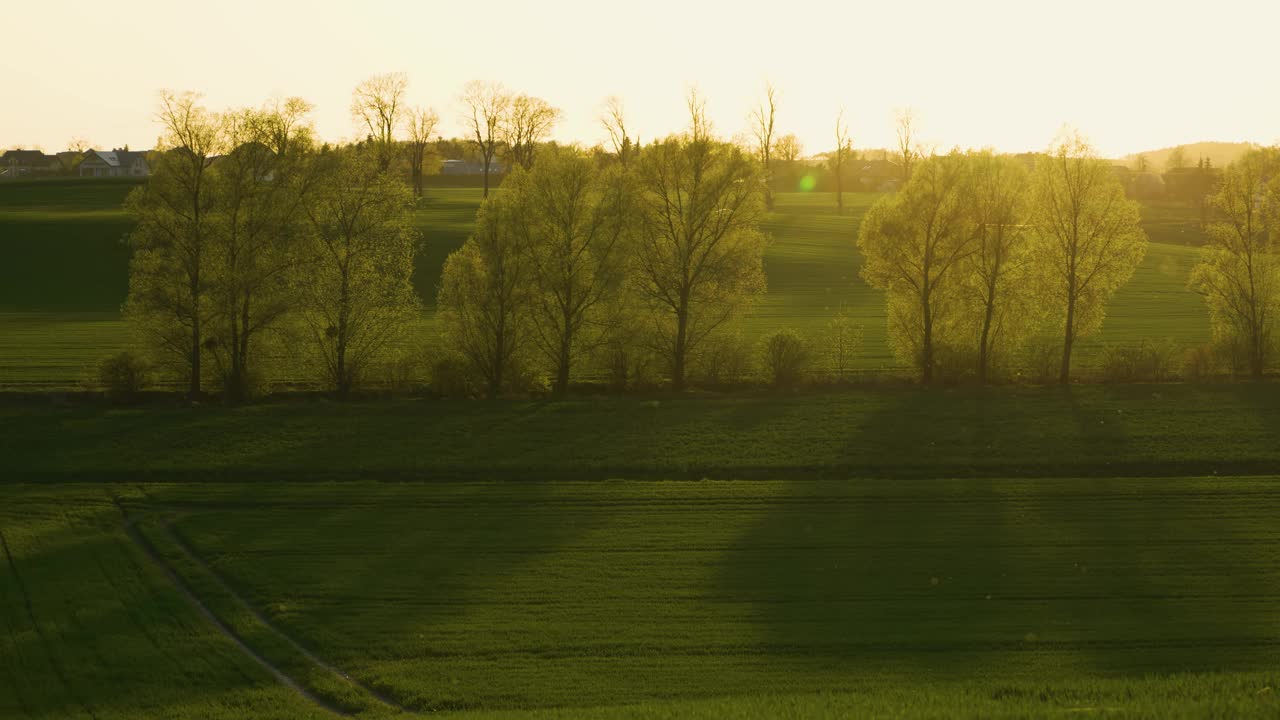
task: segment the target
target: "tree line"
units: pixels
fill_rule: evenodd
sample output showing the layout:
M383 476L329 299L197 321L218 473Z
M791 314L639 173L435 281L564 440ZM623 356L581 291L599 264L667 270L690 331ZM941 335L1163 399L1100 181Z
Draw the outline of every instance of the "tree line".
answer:
M751 117L755 131L748 140L726 141L715 134L699 94L689 94L687 130L646 144L633 137L620 102L611 98L602 119L611 146L588 150L545 142L560 112L540 99L509 93L496 84L471 83L461 95L474 146L487 170L500 151L513 165L499 193L486 194L472 234L446 261L437 296L442 339L431 360L433 378L461 393L494 396L528 390L544 377L558 395L588 368L623 388L647 376L684 390L693 367L720 364L735 318L765 291L763 219L773 203L769 179L778 158L797 152L776 136L776 96L771 87ZM159 117L164 131L154 174L126 203L136 218L126 315L151 355L197 395L213 387L235 401L259 391L271 357L343 396L373 379L373 371L412 339L422 312L411 278L421 240L411 222L438 113L406 105L404 75L372 77L353 91L352 113L367 139L342 147L318 142L304 101L292 97L257 107L211 112L192 94L163 93ZM863 254L862 278L886 294L890 346L926 382L969 378L984 383L1007 368L1030 339L1057 334L1058 381L1070 382L1076 342L1099 329L1109 301L1142 261L1147 245L1136 206L1111 167L1078 136L1067 137L1033 161L981 151L938 153L916 145L911 114L899 115L901 189L881 198L868 212L849 250ZM1275 241L1280 222L1280 151L1263 148L1226 168L1212 202L1217 214L1191 284L1210 306L1216 346L1238 368L1260 378L1275 360L1274 324L1280 289ZM759 353L776 384L795 383L818 352L845 368L860 332L840 316L818 342L781 329L764 340ZM842 112L835 122L836 151L829 156L838 178L853 149ZM407 161L410 184L392 169Z

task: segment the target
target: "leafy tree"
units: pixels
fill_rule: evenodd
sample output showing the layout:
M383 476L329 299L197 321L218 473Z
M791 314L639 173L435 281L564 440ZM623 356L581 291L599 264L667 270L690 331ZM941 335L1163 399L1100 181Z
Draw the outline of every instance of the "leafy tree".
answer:
M1276 242L1280 233L1280 153L1274 151L1252 151L1225 169L1220 190L1211 199L1222 220L1208 226L1209 244L1202 250L1202 259L1193 271L1191 285L1203 295L1208 303L1215 336L1230 347L1240 348L1253 379L1260 379L1274 358L1276 314L1280 311L1280 258L1277 254Z
M530 309L532 304L525 251L518 232L526 212L527 196L523 193L502 192L481 205L473 235L447 258L442 275L438 304L446 338L464 357L482 381L489 398L500 396L517 379L532 335ZM524 181L516 180L517 188ZM524 171L516 171L515 178Z
M300 314L327 383L344 397L359 384L370 368L405 333L420 311L411 280L418 238L411 225L412 192L400 182L380 170L380 160L349 149L322 153L317 160L320 180L308 195L304 206L308 229L302 254L305 260L295 284L301 297Z
M408 78L405 73L397 72L374 76L363 81L354 88L351 106L351 113L357 124L372 139L377 152L379 168L385 172L390 166L395 156L395 132L402 122L405 111L404 100L408 87Z
M1165 166L1166 171L1179 170L1188 167L1189 162L1187 158L1186 148L1183 146L1178 146L1171 149L1166 157Z
M209 315L207 258L213 219L211 209L215 202L214 186L209 177L212 160L228 148L224 120L201 105L197 94L180 93L162 92L158 117L164 129L159 143L157 161L147 184L130 193L126 205L138 222L129 239L132 250L126 315L135 323L152 349L178 366L188 382L188 394L194 398L202 393L202 361L205 323Z
M977 338L977 376L979 383L987 380L991 364L1000 349L1013 347L1035 329L1040 318L1036 297L1040 283L1032 251L1033 235L1030 230L1031 200L1028 192L1029 174L1022 162L983 151L970 156L971 176L968 202L971 215L972 247L960 270L964 289L961 299L964 321Z
M1036 261L1046 274L1046 304L1062 313L1063 341L1059 382L1069 383L1072 352L1075 341L1100 327L1108 300L1131 276L1146 253L1148 241L1139 224L1140 214L1138 204L1125 198L1124 189L1108 162L1098 158L1091 147L1077 135L1065 139L1038 161L1035 173L1035 207L1039 236L1035 245Z
M251 390L258 337L273 328L295 306L286 277L294 267L300 229L297 222L301 205L312 180L302 170L310 142L309 127L297 117L282 113L271 105L261 110L246 109L224 116L229 152L211 170L213 199L208 247L210 313L206 346L217 365L227 396L233 400L245 399Z
M958 153L928 158L915 166L910 179L900 192L883 198L872 207L862 222L857 243L865 259L861 274L869 285L887 291L890 340L899 356L918 365L923 383L933 382L938 343L954 342L962 264L971 253L974 242L966 194L968 177L966 157Z
M636 237L631 273L634 286L654 326L658 352L668 361L673 389L684 390L690 354L710 335L765 289L765 279L762 265L765 239L758 226L764 209L758 165L736 147L713 138L702 101L695 93L690 96L691 131L645 147L635 164L637 208Z
M546 155L531 172L518 172L508 179L502 191L519 211L499 216L514 223L508 231L517 238L524 256L533 340L553 370L555 393L566 391L575 361L599 347L617 324L617 296L623 281L624 242L629 216L629 191L623 173L616 167L601 169L594 161L572 150L563 150Z

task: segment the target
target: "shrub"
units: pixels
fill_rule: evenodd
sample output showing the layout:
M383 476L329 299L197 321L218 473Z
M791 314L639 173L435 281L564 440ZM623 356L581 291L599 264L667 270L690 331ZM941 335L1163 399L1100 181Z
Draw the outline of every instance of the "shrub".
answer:
M399 396L406 395L423 384L423 358L412 353L404 352L396 352L388 357L381 365L384 388L389 394Z
M706 339L695 361L695 371L694 376L700 383L710 387L720 387L738 384L746 380L752 371L752 354L749 346L740 333L734 332Z
M477 374L464 356L458 352L441 350L432 353L427 362L429 370L429 386L433 392L440 396L450 398L463 398L472 397L479 394L479 388L475 380Z
M794 388L803 383L811 367L813 357L807 342L792 330L781 330L767 337L763 342L763 362L773 385L778 388Z
M1144 340L1135 345L1113 345L1104 349L1101 366L1102 378L1108 382L1163 382L1173 379L1176 353L1176 348L1168 341L1152 343Z
M977 375L978 353L977 348L959 346L947 344L940 344L934 347L934 378L939 382L950 384L956 384L976 381Z
M863 342L864 330L862 324L853 322L847 314L840 312L828 323L823 341L823 348L827 367L835 380L842 381L848 378L854 370L854 363Z
M1022 358L1022 371L1019 375L1021 379L1034 384L1052 384L1059 380L1062 348L1056 340L1034 340L1027 343L1021 354Z
M1215 374L1218 363L1218 359L1215 353L1215 348L1209 344L1203 344L1188 349L1184 355L1182 370L1184 377L1191 381L1202 381Z
M624 392L630 389L650 389L659 385L660 381L657 370L659 364L654 356L653 352L643 345L615 339L600 347L594 354L593 361L605 380L610 390L614 392Z
M146 361L130 352L124 351L102 359L97 366L97 376L99 384L109 398L123 400L133 399L151 385L151 367Z

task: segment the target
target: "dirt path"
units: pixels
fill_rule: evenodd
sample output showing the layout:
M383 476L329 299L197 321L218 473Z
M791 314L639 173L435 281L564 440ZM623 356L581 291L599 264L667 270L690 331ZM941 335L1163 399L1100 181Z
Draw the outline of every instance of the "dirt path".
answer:
M315 705L332 714L342 716L350 716L346 712L316 696L246 644L235 632L218 618L189 587L186 583L159 554L151 543L137 528L134 519L126 515L125 529L131 540L140 547L184 596L191 605L220 632L234 643L241 651L260 665L279 681Z
M386 706L404 713L413 712L392 699L359 680L351 676L317 656L280 629L238 593L211 567L174 532L169 522L165 522L162 526L163 530L188 559L199 567L217 582L220 588L230 596L259 622L288 643L311 662L364 691Z

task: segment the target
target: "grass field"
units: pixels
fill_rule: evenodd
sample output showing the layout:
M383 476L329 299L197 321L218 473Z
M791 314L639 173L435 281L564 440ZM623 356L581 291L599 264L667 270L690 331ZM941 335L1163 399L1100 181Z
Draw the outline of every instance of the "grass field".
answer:
M0 264L0 388L41 390L75 388L99 359L128 345L131 339L118 314L127 289L127 250L120 241L131 224L119 206L131 183L91 181L0 184L0 247L10 261ZM774 238L764 259L769 291L740 323L748 340L784 326L816 334L842 309L865 327L858 365L865 370L882 371L900 367L887 346L883 294L866 286L857 275L861 262L854 245L859 220L877 195L849 193L844 216L836 215L830 193L782 193L764 228ZM1196 255L1198 214L1178 207L1146 208L1144 223L1154 242L1135 278L1116 296L1101 334L1081 342L1079 367L1089 368L1103 344L1169 340L1187 347L1210 339L1204 303L1185 286ZM416 217L425 242L413 279L428 309L422 334L424 347L433 338L431 315L444 258L465 240L481 198L478 188L432 187Z
M0 523L9 552L0 590L0 716L20 718L322 717L326 706L362 717L463 710L459 717L723 717L971 716L1259 717L1280 714L1280 643L1277 478L850 481L320 483L12 484L0 485ZM290 689L202 615L202 608L299 689Z

